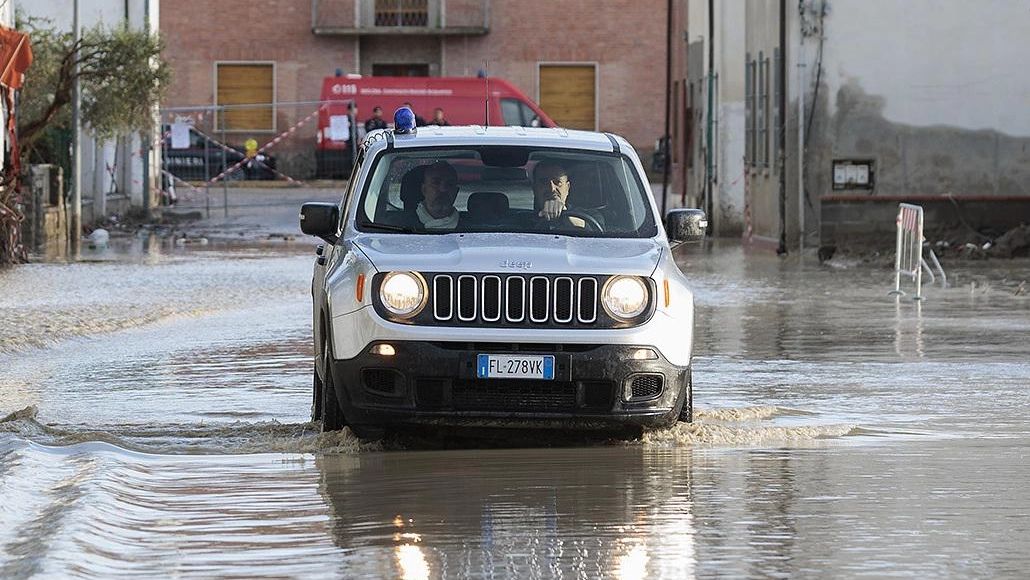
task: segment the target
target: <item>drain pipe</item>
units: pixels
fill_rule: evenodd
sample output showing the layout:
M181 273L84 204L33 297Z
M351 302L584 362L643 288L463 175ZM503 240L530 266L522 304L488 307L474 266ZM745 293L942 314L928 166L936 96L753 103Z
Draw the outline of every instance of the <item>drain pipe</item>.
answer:
M667 0L666 63L666 89L664 133L659 142L659 152L664 151L661 209L662 220L667 215L667 201L671 161L671 123L672 63L673 53L672 49L673 39L673 0Z
M708 55L706 135L707 146L706 165L705 178L706 176L705 191L706 191L704 208L710 223L714 224L714 234L718 233L720 220L714 214L713 190L714 172L714 137L713 133L714 103L714 53L715 47L714 36L715 32L714 21L715 17L714 8L714 0L708 0L708 38L709 48Z
M798 127L797 131L798 151L798 203L799 253L803 254L805 234L804 177L805 153L804 131L805 121L805 66L804 40L805 34L805 13L804 0L799 0L799 43L798 66Z
M787 0L779 0L779 38L780 56L778 65L780 82L779 107L780 114L779 127L779 201L780 235L777 253L781 255L786 253L786 179L787 157L786 151L787 141L786 137L787 119L787 85L786 81L787 65L787 43L786 39L787 15Z

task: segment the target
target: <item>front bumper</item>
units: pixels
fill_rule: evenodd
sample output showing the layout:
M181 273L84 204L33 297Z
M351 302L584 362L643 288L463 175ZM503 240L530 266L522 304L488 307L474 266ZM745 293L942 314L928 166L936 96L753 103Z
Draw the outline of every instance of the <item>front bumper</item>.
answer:
M355 358L332 361L338 397L350 422L385 425L406 423L413 424L515 426L537 426L555 428L607 428L625 426L663 428L676 422L681 399L689 396L689 367L670 364L657 349L644 346L388 341L397 354L388 357L369 352L378 342L370 344ZM554 354L554 379L480 379L475 372L478 354Z

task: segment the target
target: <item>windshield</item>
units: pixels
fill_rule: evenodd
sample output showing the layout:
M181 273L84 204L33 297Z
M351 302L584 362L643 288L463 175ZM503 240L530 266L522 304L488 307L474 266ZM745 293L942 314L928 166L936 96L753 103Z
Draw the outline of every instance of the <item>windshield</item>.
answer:
M510 232L533 233L557 233L576 236L630 237L652 237L658 233L649 200L649 189L642 183L628 158L612 153L519 147L485 146L392 150L376 158L357 206L356 225L359 230L392 233Z

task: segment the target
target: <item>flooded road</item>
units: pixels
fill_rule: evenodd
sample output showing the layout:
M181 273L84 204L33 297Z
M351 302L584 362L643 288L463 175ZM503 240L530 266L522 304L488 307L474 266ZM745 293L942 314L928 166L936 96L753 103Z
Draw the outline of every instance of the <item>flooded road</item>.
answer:
M275 243L186 247L140 240L76 263L29 264L0 275L0 578L618 578L1026 577L1030 539L1030 297L1018 285L1030 277L1028 261L945 263L951 287L927 286L923 302L892 298L893 272L869 265L805 265L728 245L679 251L680 266L694 281L698 319L694 368L695 422L639 440L435 440L412 437L360 444L346 432L323 436L309 420L311 389L309 281L314 242L302 239Z

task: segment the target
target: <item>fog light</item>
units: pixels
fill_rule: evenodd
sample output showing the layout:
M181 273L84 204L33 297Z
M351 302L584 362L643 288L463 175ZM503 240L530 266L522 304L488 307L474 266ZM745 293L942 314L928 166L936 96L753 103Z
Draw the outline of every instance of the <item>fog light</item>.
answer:
M647 348L639 348L631 351L630 355L630 359L635 360L653 360L658 358L657 353L653 349Z
M395 349L392 345L388 344L377 344L370 348L369 353L384 356L394 356L396 353Z

